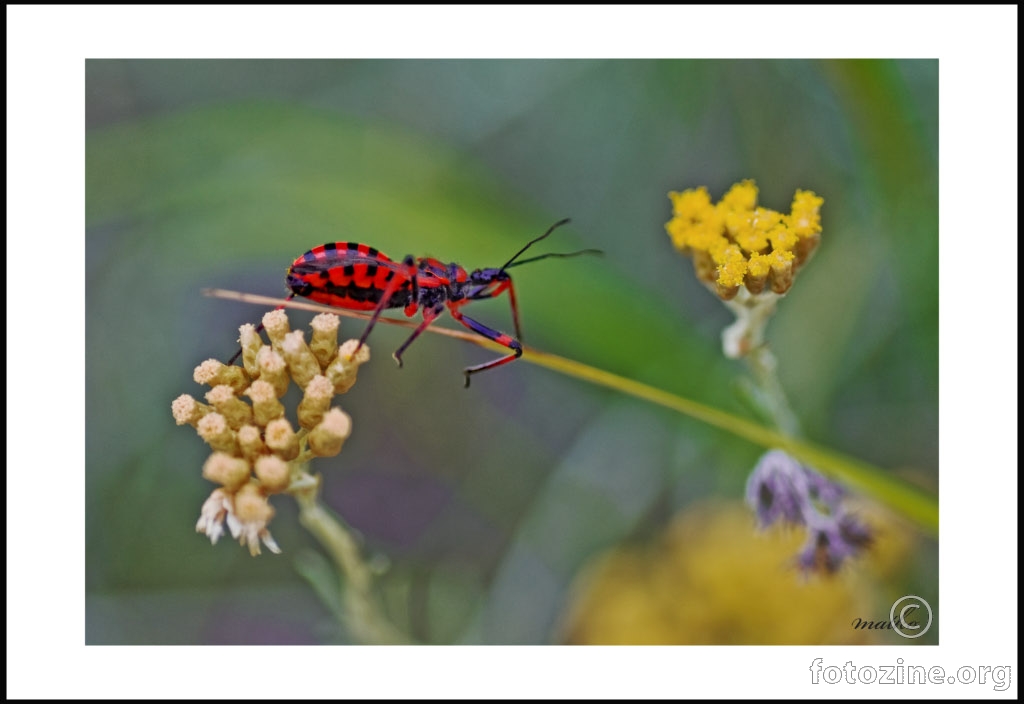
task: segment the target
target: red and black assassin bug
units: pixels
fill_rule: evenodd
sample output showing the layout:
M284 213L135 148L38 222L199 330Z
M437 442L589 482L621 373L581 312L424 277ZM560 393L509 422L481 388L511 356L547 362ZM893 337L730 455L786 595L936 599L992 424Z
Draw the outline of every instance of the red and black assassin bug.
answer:
M355 310L373 311L356 349L361 348L384 309L401 308L409 318L422 308L422 321L392 356L402 367L402 355L415 339L436 320L446 307L454 319L474 332L510 349L511 354L464 369L465 385L469 387L470 375L514 361L522 355L522 336L514 287L507 269L551 257L567 257L587 253L602 253L592 249L568 253L551 253L516 261L526 250L547 237L557 228L570 221L565 218L553 225L542 235L530 241L500 268L477 269L469 273L457 263L446 264L434 258L414 258L410 255L398 263L365 243L329 243L315 247L296 259L288 270L286 283L291 292L288 300L298 295L329 306ZM515 337L490 328L462 313L461 308L469 302L497 297L504 292L508 293L515 332Z

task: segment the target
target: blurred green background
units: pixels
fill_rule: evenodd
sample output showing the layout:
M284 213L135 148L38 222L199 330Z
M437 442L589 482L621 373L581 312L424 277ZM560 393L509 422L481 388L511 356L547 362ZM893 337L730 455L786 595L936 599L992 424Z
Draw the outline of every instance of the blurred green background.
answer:
M719 334L732 315L695 280L690 262L674 252L663 228L671 213L667 191L706 185L716 200L741 178L756 179L762 205L786 212L797 187L824 196L822 245L768 328L783 380L808 438L938 490L938 63L934 61L91 61L86 62L87 258L86 634L88 643L339 643L349 638L299 573L319 570L318 546L297 524L292 500L278 496L271 530L285 554L254 559L228 539L213 547L192 529L211 486L199 474L208 450L190 429L174 426L169 402L181 393L203 394L190 376L199 361L232 355L239 324L259 320L264 308L201 297L204 286L281 296L287 264L317 243L351 240L369 243L394 258L431 255L472 268L497 265L559 218L573 218L540 251L601 247L605 257L543 262L514 271L526 342L741 415L751 416L735 389L743 366L720 356ZM427 334L408 351L401 371L388 358L407 332L381 325L368 340L375 357L340 404L354 419L354 433L339 457L313 464L325 478L325 501L362 535L366 552L388 568L379 581L389 618L418 641L432 643L543 643L565 641L564 625L580 570L613 547L655 543L675 516L741 497L745 480L763 449L675 414L522 362L480 376L464 391L461 368L492 356L475 346ZM885 571L855 565L829 589L856 589L860 611L829 613L837 623L868 616L884 618L894 598L913 592L938 605L937 543L905 527L895 527L903 551ZM474 303L471 316L510 331L507 302ZM678 642L737 642L730 630L678 635ZM795 604L778 618L822 620ZM801 588L790 566L780 561L769 568ZM768 621L752 642L778 642ZM362 323L345 320L342 339L359 335ZM700 606L700 595L681 592L680 599ZM938 642L937 625L921 642ZM737 582L761 579L738 570ZM294 327L312 316L293 312Z

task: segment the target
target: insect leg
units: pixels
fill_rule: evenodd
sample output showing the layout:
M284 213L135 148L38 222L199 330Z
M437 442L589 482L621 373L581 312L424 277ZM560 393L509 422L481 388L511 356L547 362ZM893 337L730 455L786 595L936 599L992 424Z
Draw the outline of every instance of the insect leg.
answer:
M517 340L522 341L523 337L521 330L519 317L516 297L514 287L510 278L507 282L507 287L510 303L515 331Z
M513 283L511 279L507 279L497 284L493 290L489 291L484 291L488 286L482 286L471 292L467 297L468 300L481 300L495 298L499 296L502 292L508 291L513 321L517 339L521 341L523 337L522 335L518 311L517 301Z
M384 291L364 331L359 339L357 346L353 354L361 349L371 331L391 297L403 284L407 280L397 275L392 277ZM406 275L411 279L414 293L414 300L418 289L416 279L416 271L413 259L411 255L404 258L403 265L406 269Z
M451 314L455 320L476 333L512 350L512 354L477 365L469 367L464 370L465 378L465 387L470 387L470 375L508 363L522 356L523 350L518 340L506 334L492 329L466 316L456 309L450 309Z
M412 343L438 316L443 308L424 308L422 313L423 317L422 321L410 336L392 355L399 367L404 366L401 357L404 352Z

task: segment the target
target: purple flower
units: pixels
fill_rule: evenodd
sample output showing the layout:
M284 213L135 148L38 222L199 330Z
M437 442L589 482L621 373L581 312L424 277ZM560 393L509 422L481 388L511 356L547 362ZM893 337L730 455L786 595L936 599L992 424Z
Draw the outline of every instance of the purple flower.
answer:
M838 570L845 560L856 555L871 543L872 536L869 528L844 510L841 502L846 492L842 487L800 463L781 450L772 450L762 456L747 482L746 491L746 502L755 512L760 527L765 528L778 521L808 527L808 538L797 557L797 563L805 570L817 570L832 573Z
M781 450L771 450L762 457L749 477L746 487L746 502L755 511L760 527L764 528L771 525L780 519L787 523L801 524L805 523L804 513L808 504L807 498L810 494L807 473L801 465Z
M797 561L800 567L808 571L823 571L831 574L837 571L845 559L855 556L872 542L872 536L868 527L849 514L841 514L837 517L821 521L817 527L810 526L808 538L797 557Z

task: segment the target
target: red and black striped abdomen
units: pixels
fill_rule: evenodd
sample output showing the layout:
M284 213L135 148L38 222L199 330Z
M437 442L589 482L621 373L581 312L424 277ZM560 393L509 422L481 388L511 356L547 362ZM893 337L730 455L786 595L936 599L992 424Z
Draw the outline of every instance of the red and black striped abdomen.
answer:
M330 306L358 310L371 310L375 308L392 278L399 277L403 281L387 302L387 308L405 307L412 299L411 281L399 265L377 250L364 244L350 243L328 243L314 248L295 260L287 272L287 287L296 294Z

